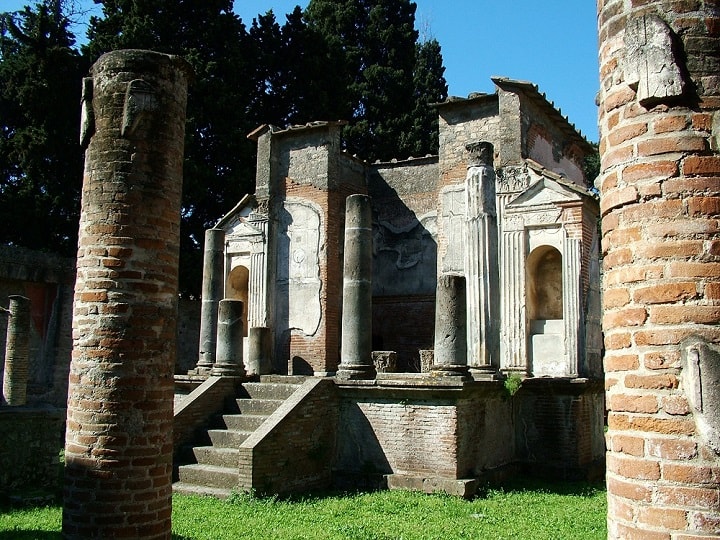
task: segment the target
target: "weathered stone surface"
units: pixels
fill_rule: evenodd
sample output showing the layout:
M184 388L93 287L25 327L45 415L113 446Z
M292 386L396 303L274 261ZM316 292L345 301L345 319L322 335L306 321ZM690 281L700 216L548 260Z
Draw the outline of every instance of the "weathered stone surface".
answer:
M31 321L30 300L24 296L14 295L9 298L10 302L7 316L9 320L7 330L6 349L3 382L3 402L11 406L21 406L27 404L27 391L29 360L30 327Z
M212 376L241 376L245 375L243 360L243 337L244 333L243 320L244 303L239 300L224 299L219 302L218 315L216 361L211 371Z
M64 538L125 537L156 539L172 537L170 523L172 468L173 376L175 357L180 208L186 96L190 67L180 58L148 51L130 50L107 53L92 66L93 87L94 132L87 148L82 198L73 325L73 356L68 397L63 525ZM143 80L142 91L152 92L152 107L139 106L138 115L124 113L136 97L127 89Z
M220 229L208 229L205 233L203 268L202 296L201 298L202 306L200 324L199 354L198 369L207 372L215 362L216 355L219 301L223 298L225 285L224 267L225 251L225 232Z

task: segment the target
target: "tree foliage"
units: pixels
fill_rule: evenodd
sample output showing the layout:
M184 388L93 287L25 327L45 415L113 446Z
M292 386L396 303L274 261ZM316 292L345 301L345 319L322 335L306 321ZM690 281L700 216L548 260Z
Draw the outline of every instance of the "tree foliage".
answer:
M188 96L182 213L180 286L183 293L196 295L200 291L203 232L229 211L244 194L254 190L255 147L245 136L263 122L282 126L318 120L349 120L345 133L347 149L369 160L425 155L437 152L437 117L428 104L444 100L447 95L440 45L435 41L419 42L415 22L416 4L407 0L311 0L305 12L299 7L279 20L272 11L259 15L247 26L232 12L233 0L94 0L102 9L102 15L90 18L86 43L78 51L67 20L76 0L44 0L18 14L0 14L0 213L3 217L0 242L71 253L76 243L83 152L78 144L80 82L89 67L102 53L121 48L141 48L185 56L197 74Z
M64 12L64 2L60 0L43 0L32 9L27 6L21 13L0 13L0 243L19 245L36 249L48 249L66 255L74 254L77 241L80 189L82 177L82 153L79 146L79 100L81 77L85 69L80 54L73 48L75 41Z

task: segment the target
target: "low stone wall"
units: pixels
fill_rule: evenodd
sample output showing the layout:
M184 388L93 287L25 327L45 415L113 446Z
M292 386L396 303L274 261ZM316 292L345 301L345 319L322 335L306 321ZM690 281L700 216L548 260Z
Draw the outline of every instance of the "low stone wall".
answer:
M281 494L330 488L332 480L332 464L338 427L338 409L336 388L332 380L314 378L308 380L270 416L266 423L241 444L239 461L241 474L239 484L240 489L254 490L260 493L277 493Z
M604 437L604 389L601 380L569 379L564 380L539 378L526 380L514 398L517 459L533 474L558 479L574 479L592 477L602 477L604 470L605 442Z
M0 407L0 476L0 492L6 496L39 491L56 492L59 487L59 456L64 444L65 410L52 408Z
M361 480L376 475L393 475L392 486L432 490L434 485L440 490L469 496L463 484L448 481L474 481L488 471L510 465L514 458L514 435L511 418L512 406L500 382L440 385L419 376L415 381L404 374L369 384L350 384L339 386L340 400L340 426L336 467L339 479L346 476Z

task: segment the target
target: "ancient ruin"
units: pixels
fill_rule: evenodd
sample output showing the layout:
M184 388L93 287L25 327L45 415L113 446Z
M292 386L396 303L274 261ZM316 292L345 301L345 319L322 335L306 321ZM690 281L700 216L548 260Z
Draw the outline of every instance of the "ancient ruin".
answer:
M196 368L176 379L192 390L176 407L176 428L197 433L212 412L224 412L222 425L209 426L204 444L196 444L188 465L180 466L177 490L225 495L232 489L285 492L336 485L386 485L470 495L480 481L524 469L566 477L595 475L603 463L603 416L598 249L598 199L581 166L593 149L531 83L496 77L497 92L439 103L440 155L372 165L342 151L341 122L320 122L286 128L263 125L249 136L258 143L256 189L207 232L204 291L224 283L220 296L245 302L245 370L261 379L243 384L236 404L223 410L220 399L209 400L205 394L223 393L217 383L208 378L204 345ZM511 398L502 381L510 376L524 378L522 390ZM224 238L222 256L216 238Z

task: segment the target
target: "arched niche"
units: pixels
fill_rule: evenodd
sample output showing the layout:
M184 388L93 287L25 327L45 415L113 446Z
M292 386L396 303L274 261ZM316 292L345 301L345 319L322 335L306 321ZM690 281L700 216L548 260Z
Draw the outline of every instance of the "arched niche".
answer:
M240 265L233 268L228 275L226 282L225 295L227 299L241 300L243 303L243 336L248 337L248 318L249 308L248 304L249 294L249 269L244 266Z
M556 320L563 319L562 255L555 247L544 245L538 247L531 252L527 259L526 268L527 300L528 320Z

